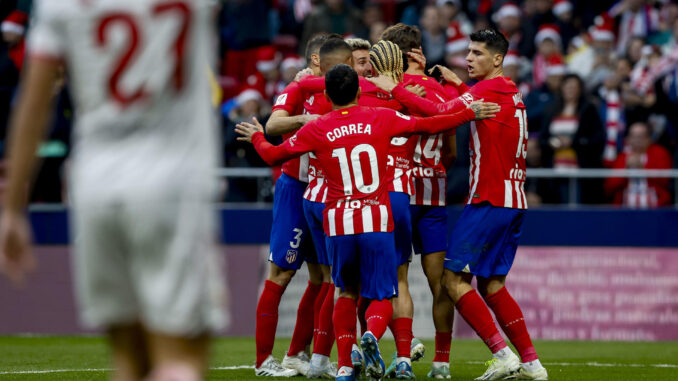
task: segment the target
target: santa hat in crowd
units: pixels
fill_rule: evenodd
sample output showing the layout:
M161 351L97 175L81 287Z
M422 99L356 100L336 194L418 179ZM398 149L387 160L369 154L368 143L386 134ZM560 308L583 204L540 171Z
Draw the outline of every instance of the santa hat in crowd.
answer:
M459 23L451 22L447 29L447 40L445 50L447 54L453 54L461 52L467 49L469 43L469 39L461 30Z
M545 24L540 26L538 31L535 37L535 44L539 45L542 42L547 39L552 39L556 44L560 45L561 43L560 31L557 25L553 24Z
M281 58L281 53L276 50L274 46L264 46L259 48L257 52L257 56L256 67L259 72L265 72L270 71L276 68L280 62Z
M590 36L593 41L614 41L615 37L614 28L614 20L608 15L605 13L598 16L594 19L594 25L590 29Z
M241 105L248 101L253 100L258 101L256 102L263 103L263 97L261 93L257 89L246 87L238 94L235 98L237 105Z
M519 54L515 51L508 51L504 58L503 65L504 66L512 66L519 65L520 63L520 58Z
M565 75L567 72L567 67L564 62L562 56L558 55L559 54L555 54L548 58L546 65L546 75Z
M299 70L303 69L306 63L304 59L296 55L292 55L283 59L280 66L281 72L283 72L291 68L295 68Z
M26 26L28 22L28 15L23 12L18 10L14 10L4 19L0 26L1 32L9 32L17 34L23 35L26 29Z
M492 18L495 23L499 22L501 20L506 17L516 17L520 18L522 13L521 14L521 10L517 4L512 2L507 2L502 5L494 14Z
M559 16L565 13L570 12L572 11L573 7L572 3L568 0L555 0L553 4L552 11L555 16Z

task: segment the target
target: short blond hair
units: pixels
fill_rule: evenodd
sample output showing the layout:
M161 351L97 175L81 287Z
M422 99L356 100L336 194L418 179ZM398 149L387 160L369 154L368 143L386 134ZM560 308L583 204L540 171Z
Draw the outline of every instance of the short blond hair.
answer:
M362 50L368 50L372 47L369 41L359 38L347 38L349 39L345 39L345 41L349 46L351 49L351 51Z

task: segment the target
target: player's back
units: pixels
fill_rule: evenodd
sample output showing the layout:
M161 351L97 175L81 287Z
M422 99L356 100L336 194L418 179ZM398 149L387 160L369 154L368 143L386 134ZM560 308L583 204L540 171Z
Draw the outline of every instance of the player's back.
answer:
M202 189L212 183L207 175L217 163L216 149L218 145L208 79L211 46L209 2L204 0L99 0L93 1L62 0L38 2L35 26L30 38L30 55L57 58L65 62L77 112L74 133L75 149L72 173L75 184L83 181L103 192L114 192L122 187L148 193L164 190L172 185L191 184Z
M499 77L493 79L480 81L469 92L462 95L464 102L482 99L499 104L502 109L494 118L472 122L470 144L472 153L470 171L470 184L469 203L488 201L495 206L525 209L527 205L524 187L526 166L525 162L528 134L525 106L515 84L507 78Z
M304 133L314 134L313 140L317 145L313 150L325 173L328 185L325 216L326 230L330 236L368 232L384 232L393 230L387 191L388 187L387 163L391 137L395 128L392 124L397 115L393 110L357 106L333 111L312 122L312 128L305 129Z

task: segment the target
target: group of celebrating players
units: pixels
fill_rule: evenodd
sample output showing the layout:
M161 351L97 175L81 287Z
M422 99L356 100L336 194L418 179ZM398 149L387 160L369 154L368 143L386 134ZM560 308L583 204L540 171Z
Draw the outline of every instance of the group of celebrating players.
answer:
M428 378L450 379L449 359L454 307L476 332L494 355L480 380L519 379L547 380L548 376L534 349L520 309L503 284L514 258L527 204L524 191L527 126L525 108L515 84L503 76L502 63L509 45L504 36L494 30L480 30L471 35L467 60L470 77L479 81L470 89L445 67L436 66L441 81L426 75L419 29L399 23L385 30L379 42L372 46L366 41L325 34L312 37L306 48L307 67L278 97L265 132L285 138L279 147L266 142L261 125L255 120L235 126L241 140L251 142L268 165L282 164L282 173L276 184L270 245L270 271L256 309L256 376L293 376L300 374L313 378L335 378L341 381L357 380L363 370L370 379L387 377L414 379L411 362L422 358L424 347L412 332L413 304L408 288L408 266L413 252L419 254L433 297L432 313L435 330L435 355ZM455 158L455 128L471 121L469 200L449 239L445 203L446 169ZM280 301L285 288L305 260L311 277L298 308L297 320L290 347L281 364L272 355ZM394 334L397 352L390 366L386 369L377 344L388 327ZM489 309L521 357L513 353L496 327ZM335 340L339 359L337 368L328 360ZM478 291L470 286L474 275L478 281ZM360 321L361 337L357 338L356 323ZM312 356L306 352L312 342Z

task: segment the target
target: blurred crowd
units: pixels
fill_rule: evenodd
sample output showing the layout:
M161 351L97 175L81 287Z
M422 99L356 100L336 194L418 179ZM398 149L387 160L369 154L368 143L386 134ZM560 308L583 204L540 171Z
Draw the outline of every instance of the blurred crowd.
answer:
M233 125L256 116L264 124L277 94L306 66L303 53L307 39L319 32L330 32L375 43L386 27L398 22L418 26L422 34L422 47L429 66L440 64L450 67L463 79L468 81L465 58L469 34L476 29L495 27L510 40L510 51L504 61L504 73L517 83L527 107L529 133L528 168L674 168L678 162L678 113L671 110L678 105L678 0L631 0L611 1L551 0L496 1L484 0L221 0L218 18L218 71L215 75L223 98L220 108L224 135L224 167L258 167L266 165L250 147L236 140ZM530 179L526 187L530 205L567 203L570 199L589 204L616 204L639 208L671 205L674 192L671 179L612 179L580 179L573 196L567 179ZM0 15L3 40L0 45L0 141L4 141L8 113L12 106L23 58L23 39L30 24L30 0L0 0ZM61 180L67 167L68 137L72 114L66 85L55 89L58 104L48 139L38 153L45 158L32 201L57 202L65 198ZM449 173L448 200L460 203L468 192L468 129L458 131L458 158ZM224 201L271 200L272 180L233 179L224 183Z

